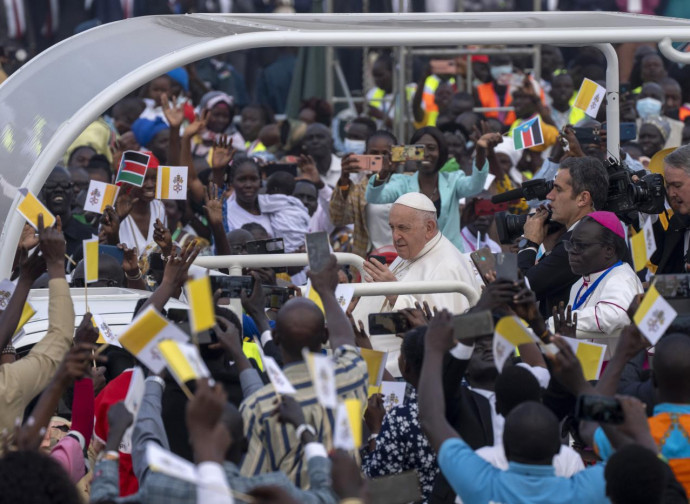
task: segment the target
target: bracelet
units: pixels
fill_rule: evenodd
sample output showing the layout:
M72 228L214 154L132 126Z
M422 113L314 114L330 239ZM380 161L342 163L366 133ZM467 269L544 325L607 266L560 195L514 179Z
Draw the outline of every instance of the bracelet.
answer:
M142 273L140 268L139 270L138 268L137 273L138 274L130 276L129 274L125 272L126 279L129 280L133 281L140 280L142 277Z
M166 388L166 384L164 380L160 377L155 375L151 375L147 377L145 381L148 381L157 383L164 389Z
M378 436L378 433L373 433L367 438L367 442L371 442L372 440L376 440Z
M0 353L0 354L5 355L16 355L16 349L10 344L8 344Z
M316 431L314 427L308 424L302 424L297 427L296 431L296 435L298 439L301 439L302 434L306 431L310 432L313 436L316 436Z

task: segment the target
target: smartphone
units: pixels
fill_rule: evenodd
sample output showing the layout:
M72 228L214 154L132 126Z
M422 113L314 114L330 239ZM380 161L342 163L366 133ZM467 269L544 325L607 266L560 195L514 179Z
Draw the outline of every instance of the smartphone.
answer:
M403 333L408 331L412 328L409 321L405 315L399 312L390 312L386 313L377 313L369 314L369 334L372 335L395 334Z
M211 276L212 291L214 292L219 289L221 289L221 297L230 298L240 298L242 290L246 291L247 295L250 295L254 287L254 276Z
M573 129L576 137L578 141L581 145L595 144L599 144L601 140L599 133L599 128L585 127L574 127Z
M247 242L244 246L246 250L247 254L253 255L260 254L281 254L285 252L283 238L273 238L275 239L259 240ZM287 272L287 267L273 267L274 272L279 273Z
M323 231L323 232L310 233L306 235L306 245L308 256L309 267L311 271L316 272L323 271L329 262L331 251L327 232Z
M458 72L457 63L454 59L432 59L430 62L431 72L436 75L457 75Z
M369 255L366 260L375 259L380 263L384 265L388 264L387 263L386 257L382 255Z
M480 274L485 284L489 283L487 279L487 273L496 270L496 259L495 257L488 247L484 247L475 251L471 252L470 257Z
M482 310L482 311L467 313L453 317L454 333L454 338L458 341L463 339L467 339L490 335L494 334L494 320L490 310Z
M111 256L115 258L118 262L118 264L122 264L124 259L124 254L123 250L113 245L98 245L98 251L99 255L102 254L106 254Z
M411 502L420 502L422 498L418 477L416 471L409 471L405 472L371 479L368 482L368 488L369 500L378 504L403 504Z
M248 254L269 254L284 253L284 242L283 238L276 238L272 239L251 241L247 242L245 246Z
M383 163L383 156L375 155L351 155L351 158L355 159L361 171L366 172L377 173L381 171Z
M617 399L610 397L590 395L582 395L577 398L575 413L575 419L612 424L622 424L624 421L624 414L620 403Z
M299 176L298 175L298 165L295 163L271 163L261 167L261 170L265 177L267 178L273 174L281 171L289 173L295 177Z
M637 138L637 127L636 123L632 122L621 122L620 125L620 142L626 142L634 140ZM606 131L607 127L607 123L603 123L601 127L602 130Z
M290 289L286 287L282 287L262 285L264 293L266 298L266 302L265 307L268 308L280 309L290 298Z
M511 253L495 253L496 265L496 275L497 279L509 280L513 282L518 282L518 277L517 254Z
M425 156L425 145L397 145L391 147L391 162L422 161Z

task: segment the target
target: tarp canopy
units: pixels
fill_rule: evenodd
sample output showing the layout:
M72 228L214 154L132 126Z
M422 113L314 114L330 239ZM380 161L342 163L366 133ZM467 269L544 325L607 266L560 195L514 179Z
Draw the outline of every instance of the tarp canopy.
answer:
M37 193L49 173L78 134L116 101L151 79L176 67L220 53L257 47L292 46L432 46L471 44L528 44L585 45L636 41L657 43L666 38L677 41L690 40L690 20L610 13L549 13L414 14L270 15L214 15L208 14L140 17L103 25L72 37L39 54L0 86L0 173L3 191L0 195L0 214L5 216L0 229L0 275L7 276L22 224L21 217L13 210L19 200L10 187L25 187ZM665 54L673 56L671 48L664 47Z

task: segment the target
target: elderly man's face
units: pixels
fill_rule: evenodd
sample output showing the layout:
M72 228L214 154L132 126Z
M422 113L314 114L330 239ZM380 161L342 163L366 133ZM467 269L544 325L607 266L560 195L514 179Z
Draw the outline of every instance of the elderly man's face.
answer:
M419 211L403 205L394 204L389 215L389 223L392 233L393 239L393 243L398 254L402 259L411 259L417 256L421 251L428 241L436 235L437 229L436 223L430 220L425 221L421 216Z

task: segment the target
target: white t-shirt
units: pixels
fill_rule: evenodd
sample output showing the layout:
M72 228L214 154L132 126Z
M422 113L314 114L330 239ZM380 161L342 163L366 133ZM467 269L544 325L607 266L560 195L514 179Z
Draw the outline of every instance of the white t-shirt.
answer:
M245 223L257 223L264 227L269 235L273 238L274 234L269 217L265 215L255 215L248 212L239 205L234 197L227 202L227 218L228 228L230 231L241 228Z
M131 215L129 215L121 222L119 233L120 243L126 244L129 249L136 247L138 254L142 254L147 245L154 242L153 236L156 219L160 219L163 224L167 227L167 218L164 203L160 200L152 200L150 203L150 218L147 236L143 236Z

